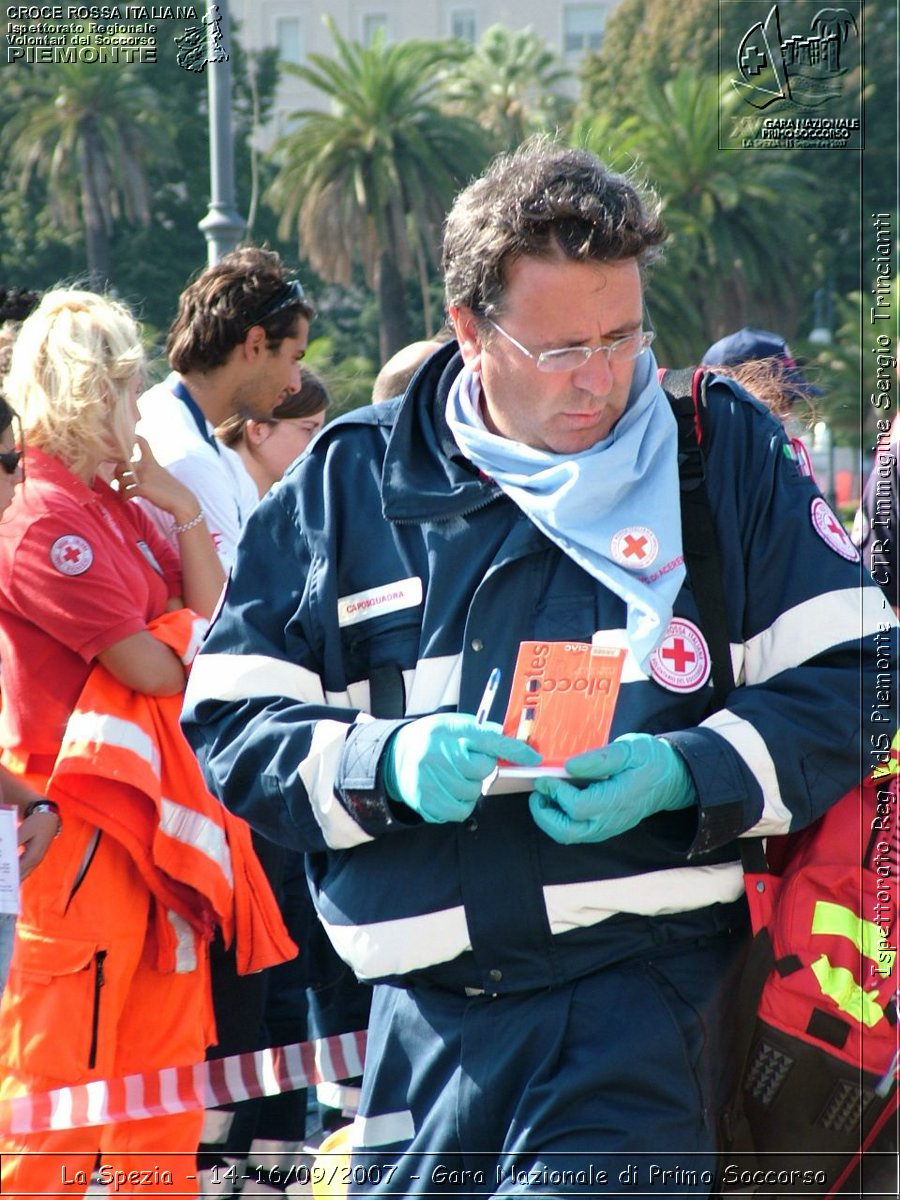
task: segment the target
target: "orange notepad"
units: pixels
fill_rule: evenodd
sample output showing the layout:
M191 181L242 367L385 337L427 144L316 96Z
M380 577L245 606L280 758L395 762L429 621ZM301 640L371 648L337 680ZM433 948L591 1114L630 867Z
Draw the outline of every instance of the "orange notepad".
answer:
M502 764L485 786L485 793L530 790L533 780L542 775L566 776L564 762L579 753L605 745L608 739L621 679L626 650L578 642L522 642L519 648L504 725L504 734L527 742L542 754L543 761L536 769Z

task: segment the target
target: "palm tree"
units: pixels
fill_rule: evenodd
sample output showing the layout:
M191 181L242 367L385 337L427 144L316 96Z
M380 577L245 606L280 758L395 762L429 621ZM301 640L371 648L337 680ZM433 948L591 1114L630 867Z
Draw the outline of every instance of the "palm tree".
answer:
M857 31L856 21L853 15L846 9L835 9L829 8L820 10L813 19L811 26L811 32L816 35L828 38L835 38L840 45L847 41L850 29Z
M661 86L651 74L641 83L639 117L614 126L608 121L579 126L581 141L604 157L617 150L620 170L630 157L633 172L651 183L662 196L664 217L671 233L663 263L655 269L651 298L660 329L659 344L669 362L695 361L710 343L743 324L765 325L792 337L805 293L811 289L811 239L815 232L818 177L783 154L719 149L719 121L729 122L729 113L737 101L730 89L711 78L685 69Z
M496 138L499 148L512 149L533 133L554 131L568 119L572 104L560 90L573 79L543 40L530 28L514 31L495 25L486 30L477 46L448 77L448 95L460 110L471 115Z
M18 103L0 131L0 150L19 174L19 186L24 193L33 177L44 178L53 219L64 228L84 232L89 286L103 288L110 279L110 238L116 223L123 218L148 223L150 215L145 166L150 153L162 154L168 145L156 116L153 92L140 82L139 67L120 65L116 71L99 71L92 63L58 63L52 72L30 72Z
M426 331L431 329L427 291L427 267L436 257L437 232L451 198L462 182L482 169L488 154L481 129L465 116L449 115L439 107L450 44L413 40L387 46L379 30L370 48L344 40L329 20L338 56L310 55L309 64L285 68L319 90L330 102L330 111L302 110L292 115L298 126L273 148L279 170L267 197L280 216L280 237L296 227L302 252L324 280L349 285L354 262L362 262L367 282L376 291L380 324L380 353L384 361L410 340L403 281L417 273L423 293Z

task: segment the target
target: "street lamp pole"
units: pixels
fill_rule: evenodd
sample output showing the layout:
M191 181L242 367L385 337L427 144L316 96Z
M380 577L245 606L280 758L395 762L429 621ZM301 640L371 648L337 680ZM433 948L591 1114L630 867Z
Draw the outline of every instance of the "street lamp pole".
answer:
M233 147L231 127L231 70L228 33L229 25L227 3L220 9L218 4L208 0L204 22L207 27L207 50L211 199L207 214L198 224L208 243L208 264L212 265L238 245L247 224L235 209Z

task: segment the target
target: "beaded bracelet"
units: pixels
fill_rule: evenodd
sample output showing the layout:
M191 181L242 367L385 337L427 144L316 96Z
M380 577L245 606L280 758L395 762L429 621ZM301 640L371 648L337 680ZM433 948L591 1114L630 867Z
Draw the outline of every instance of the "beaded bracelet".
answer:
M62 822L59 808L57 804L51 800L45 798L41 798L29 803L24 810L24 817L27 818L36 813L50 813L56 816L58 824L55 836L58 836L62 828Z
M177 536L198 526L204 519L204 513L202 509L193 518L186 522L181 524L176 523L174 526L174 532Z

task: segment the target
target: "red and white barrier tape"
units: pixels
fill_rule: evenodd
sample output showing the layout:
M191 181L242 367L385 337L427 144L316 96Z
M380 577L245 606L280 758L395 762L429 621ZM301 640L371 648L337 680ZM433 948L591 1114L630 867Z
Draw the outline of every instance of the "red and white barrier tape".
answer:
M352 1078L362 1074L366 1037L365 1030L324 1039L206 1061L201 1063L65 1087L46 1093L17 1097L0 1102L0 1134L22 1134L108 1124L210 1108L258 1097L278 1094L322 1083Z

